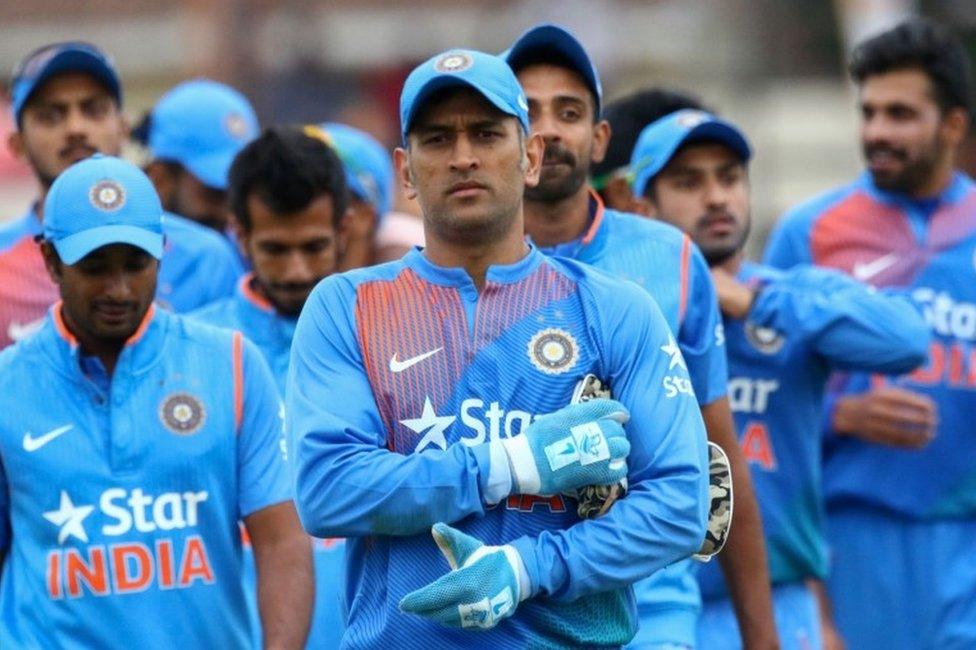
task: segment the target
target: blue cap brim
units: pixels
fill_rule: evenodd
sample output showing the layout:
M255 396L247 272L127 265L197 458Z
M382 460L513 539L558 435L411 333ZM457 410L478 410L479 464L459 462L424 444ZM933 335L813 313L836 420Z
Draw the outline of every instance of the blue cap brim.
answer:
M13 100L12 105L15 120L19 122L20 114L34 92L51 78L57 75L70 72L79 72L88 74L100 81L109 89L118 104L122 104L121 84L116 72L102 58L88 51L77 49L67 49L53 57L47 62L39 75L32 79L22 81L23 87L12 89Z
M221 151L206 155L195 155L191 158L178 161L203 184L210 188L227 191L229 172L237 151Z
M104 246L115 244L127 244L135 246L145 251L157 259L161 259L163 250L163 234L155 233L139 227L124 225L109 225L89 229L53 242L53 244L63 262L68 265L73 265L92 252Z
M556 25L544 24L532 28L526 32L507 50L500 55L515 70L521 66L532 64L534 53L541 52L555 52L563 56L581 76L595 97L597 115L601 113L602 95L602 87L591 59L581 43L568 31Z
M444 74L430 79L419 89L410 105L410 110L403 125L402 136L404 144L417 114L432 94L441 90L453 87L464 87L471 88L480 94L501 112L515 118L519 121L526 133L529 133L529 125L523 121L519 115L513 112L506 102L496 94L478 85L472 81L457 75L449 74Z
M633 183L633 191L636 196L643 196L649 182L667 166L677 150L686 144L706 142L716 142L727 146L744 161L748 161L752 154L750 146L740 131L730 124L721 120L710 120L690 129L679 138L675 138L664 148L656 152L656 157L654 161L637 171Z

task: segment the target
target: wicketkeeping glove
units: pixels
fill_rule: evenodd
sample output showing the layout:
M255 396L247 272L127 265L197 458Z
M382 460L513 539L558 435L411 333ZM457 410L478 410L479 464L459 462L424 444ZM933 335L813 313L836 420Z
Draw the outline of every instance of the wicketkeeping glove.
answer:
M573 404L534 420L521 435L491 442L502 446L508 459L513 482L512 489L513 493L547 496L570 492L587 485L607 485L615 483L627 475L626 458L630 451L630 445L622 425L630 418L627 409L617 401L606 399L597 399L579 404Z
M436 523L432 529L432 536L451 567L451 571L428 585L406 595L399 603L399 610L428 618L450 627L465 628L490 629L503 619L512 615L521 601L528 597L529 585L520 584L520 577L523 573L521 558L513 546L487 546L480 541L443 523Z

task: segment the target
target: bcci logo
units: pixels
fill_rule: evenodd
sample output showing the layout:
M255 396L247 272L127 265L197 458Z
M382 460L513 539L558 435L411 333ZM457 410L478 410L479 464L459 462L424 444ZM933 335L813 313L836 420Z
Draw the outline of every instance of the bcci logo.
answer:
M461 72L470 68L473 63L472 58L467 54L460 52L454 52L445 55L436 61L434 66L436 70L440 72L451 73Z
M748 321L745 326L745 331L746 337L750 344L759 351L768 355L773 355L780 351L785 342L784 337L777 331L773 329L758 326Z
M544 373L554 375L563 373L571 369L576 363L578 356L578 347L576 341L570 333L560 329L550 328L536 333L529 342L528 347L529 359L535 367Z
M687 110L681 112L676 119L678 125L686 129L691 129L706 121L708 118L704 112L695 110Z
M89 196L90 203L96 208L106 212L118 210L125 204L126 197L124 189L117 181L106 179L98 182L90 189Z
M224 126L226 131L234 138L239 140L243 139L247 136L249 131L248 124L244 117L240 113L232 112L227 115L224 120Z
M190 435L199 430L205 420L205 411L200 401L193 396L185 393L177 393L166 398L160 408L160 418L163 424L172 432L179 435Z

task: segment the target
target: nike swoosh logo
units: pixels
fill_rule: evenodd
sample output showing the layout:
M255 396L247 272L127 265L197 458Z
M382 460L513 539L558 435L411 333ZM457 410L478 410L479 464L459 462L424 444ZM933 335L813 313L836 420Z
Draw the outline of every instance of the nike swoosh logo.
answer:
M867 281L892 266L898 261L899 257L896 253L889 253L868 263L856 263L852 270L852 275L857 279L861 281Z
M31 452L36 451L50 442L73 428L74 424L68 424L52 430L36 438L34 438L30 432L25 433L23 440L23 447L26 451Z
M398 361L396 352L391 358L389 364L389 368L391 372L396 373L402 372L416 364L440 352L444 348L440 347L430 351L410 358L402 361Z
M7 334L9 339L14 342L24 339L40 329L43 324L44 320L43 318L23 325L15 321L11 321L8 326Z

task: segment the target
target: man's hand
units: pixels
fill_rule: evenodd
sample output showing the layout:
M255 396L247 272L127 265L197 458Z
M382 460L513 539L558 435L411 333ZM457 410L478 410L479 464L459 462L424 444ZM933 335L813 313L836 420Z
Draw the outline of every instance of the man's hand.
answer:
M711 271L713 281L722 313L733 319L742 319L746 318L755 298L756 293L754 289L739 281L730 273L721 267L713 267Z
M490 443L501 445L508 459L512 477L512 489L514 493L548 496L571 492L584 486L613 484L627 476L626 458L630 451L630 445L622 426L630 418L627 409L617 401L606 399L597 399L579 404L572 404L557 411L540 417L533 421L521 435Z
M399 603L401 611L425 617L450 627L463 628L489 629L514 613L519 603L529 596L529 586L523 583L525 573L519 553L511 546L487 546L478 540L443 523L438 523L432 527L432 536L451 567L451 571L430 584L406 595Z
M898 447L913 449L923 448L933 440L938 420L936 405L928 396L891 386L874 389L862 394L844 396L837 400L832 420L833 429L839 434L848 435L870 442Z

